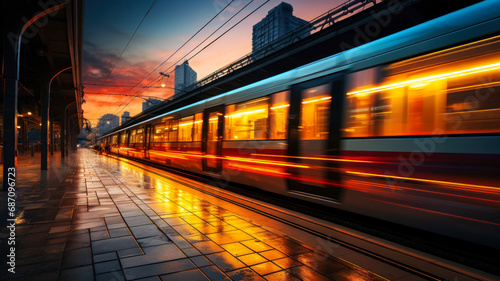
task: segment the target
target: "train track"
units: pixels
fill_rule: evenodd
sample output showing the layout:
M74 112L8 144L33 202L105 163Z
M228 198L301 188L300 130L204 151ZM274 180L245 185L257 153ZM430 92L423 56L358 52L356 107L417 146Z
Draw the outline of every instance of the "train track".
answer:
M265 191L246 185L234 183L221 187L214 178L165 166L147 161L121 155L115 159L124 158L199 182L223 189L254 199L271 204L339 225L407 247L486 272L500 276L500 266L498 262L500 251L492 248L402 225L321 205L314 205L309 202ZM344 246L353 250L364 254L408 272L428 280L444 280L439 277L368 251L351 244L333 238L314 230L305 228L289 221L284 221L280 218L245 205L214 193L191 186L197 190L219 198L269 217L283 222L319 237Z

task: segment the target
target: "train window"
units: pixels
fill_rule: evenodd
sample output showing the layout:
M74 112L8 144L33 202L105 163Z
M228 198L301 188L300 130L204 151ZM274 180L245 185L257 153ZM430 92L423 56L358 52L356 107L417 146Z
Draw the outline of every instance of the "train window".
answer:
M160 125L155 125L153 131L153 135L152 142L155 143L159 143L164 142L164 138L165 124L158 124Z
M329 117L331 98L329 85L323 85L307 89L302 92L302 96L300 130L300 139L304 140L327 139L329 130Z
M185 117L180 120L179 126L178 141L192 141L193 133L193 126L194 116L188 116L190 117Z
M178 134L179 124L179 120L168 120L170 121L166 121L165 134L165 138L163 139L167 142L177 142L178 140Z
M257 99L237 104L230 105L226 107L225 124L225 140L256 140L267 139L267 135L268 127L267 129L268 114L269 98L267 97Z
M130 138L130 142L131 144L136 143L136 130L132 130L131 133Z
M450 81L446 94L446 108L443 117L443 122L445 123L446 131L450 133L465 133L472 132L481 133L500 132L500 71L498 70L486 75L472 75L465 85L461 85Z
M118 135L113 135L111 138L111 144L112 144L116 145L118 142Z
M128 133L129 132L123 132L122 134L121 132L120 140L120 144L125 145L127 145Z
M270 127L270 139L286 139L287 137L288 116L289 106L289 95L290 95L288 91L278 93L271 95L270 116L270 121L269 119Z
M194 122L193 137L193 141L201 141L202 139L202 133L203 117L203 113L196 113L194 117Z
M500 36L475 42L387 65L382 68L362 71L349 75L344 130L347 137L391 136L404 135L428 135L445 132L449 134L482 133L500 132L500 95L497 94L500 90ZM382 76L381 81L376 80L377 76Z
M135 143L139 143L139 144L143 143L144 139L144 129L138 129L136 135L135 139Z

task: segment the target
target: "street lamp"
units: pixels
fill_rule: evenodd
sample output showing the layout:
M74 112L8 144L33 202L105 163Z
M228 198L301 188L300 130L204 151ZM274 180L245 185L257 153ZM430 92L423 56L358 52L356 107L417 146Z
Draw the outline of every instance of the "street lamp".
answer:
M162 72L158 73L162 76L160 82L161 80L161 86L164 87L166 86L166 84L164 80L163 81L164 77L170 78L169 77L169 75Z

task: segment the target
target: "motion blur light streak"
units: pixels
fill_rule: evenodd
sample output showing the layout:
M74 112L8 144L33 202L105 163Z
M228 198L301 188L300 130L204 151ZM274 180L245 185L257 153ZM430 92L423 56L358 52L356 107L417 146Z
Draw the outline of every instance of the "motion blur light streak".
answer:
M482 192L496 194L500 194L500 188L496 187L479 185L466 184L462 183L442 181L417 178L394 176L378 174L366 173L362 172L346 171L346 173L351 174L367 177L374 177L389 178L405 180L417 181L431 183L439 184L445 187L452 188L451 186L456 186L463 190L469 190Z
M236 114L228 115L224 116L227 118L232 117L239 117L244 115L257 113L259 112L266 111L266 109L257 109L259 110L255 110L243 112L236 113Z
M277 170L275 170L268 168L260 168L252 166L244 165L241 164L229 163L227 168L233 168L240 170L245 170L256 173L265 174L284 176L290 175L291 174L287 173Z
M373 92L393 89L403 87L414 84L425 83L444 79L455 78L489 71L496 70L500 68L500 62L476 67L475 67L452 72L413 79L405 81L382 86L361 90L349 92L348 91L347 95L360 95Z
M289 156L283 155L279 155L259 154L250 154L253 156L272 157L286 158L301 159L312 160L329 161L344 162L363 163L386 163L384 162L379 162L364 160L341 159L335 158L331 158L311 157Z
M282 166L298 168L311 168L310 166L293 164L286 162L281 162L266 160L262 160L251 158L245 158L228 156L225 159L235 161L250 162L263 164L272 165Z
M489 198L469 196L458 194L438 191L430 190L419 188L414 188L400 185L396 186L390 186L386 184L376 183L372 181L349 180L349 185L348 185L350 189L357 190L369 193L380 193L384 190L399 191L412 191L424 193L429 193L441 195L446 196L450 196L457 197L469 200L478 200L496 204L500 204L500 200L491 199ZM365 185L367 187L361 187Z
M323 98L312 100L307 101L303 101L302 104L314 103L316 102L329 100L332 98L330 97L323 97Z

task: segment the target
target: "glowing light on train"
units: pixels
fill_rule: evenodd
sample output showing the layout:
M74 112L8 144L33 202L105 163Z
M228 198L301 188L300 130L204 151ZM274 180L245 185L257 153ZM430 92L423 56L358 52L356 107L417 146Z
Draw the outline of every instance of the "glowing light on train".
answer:
M259 154L251 154L252 156L271 157L288 158L299 159L314 160L327 161L346 162L366 163L377 163L373 161L363 160L343 159L338 158L334 158L314 157L307 157L293 156L279 155ZM382 162L377 162L380 163Z
M265 109L258 109L256 110L247 111L236 113L237 114L228 115L224 116L227 118L232 117L230 118L239 117L245 115L257 113L262 112L267 110Z
M500 188L496 187L480 185L467 184L461 183L444 181L424 179L420 178L416 178L396 176L377 174L368 173L351 171L346 171L346 173L351 174L368 177L379 177L397 179L404 180L408 180L438 184L446 186L444 187L450 186L454 186L459 187L466 190L471 190L490 193L496 194L500 193Z
M289 107L289 104L287 104L279 106L271 107L271 110L274 110L282 108Z
M227 160L236 161L249 162L263 164L281 166L291 167L300 168L311 168L310 166L304 165L299 165L293 164L286 162L282 162L266 160L262 160L250 158L246 158L236 157L227 156L226 158Z
M322 101L329 100L332 98L329 96L327 97L325 97L318 99L306 101L303 101L302 104L314 103L317 102Z
M456 71L440 74L428 76L420 78L412 79L404 81L367 89L349 92L348 91L347 95L359 95L373 92L393 89L403 87L414 84L418 84L427 83L439 80L446 79L455 78L475 74L500 69L500 61L499 63L495 63Z

